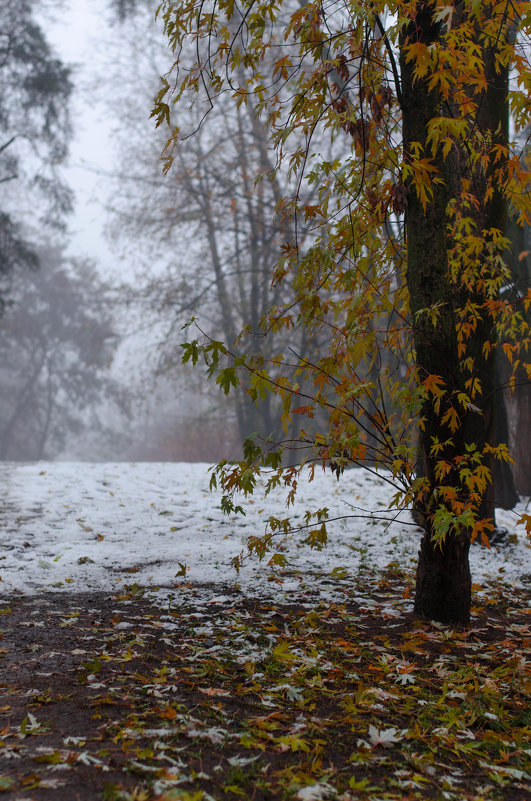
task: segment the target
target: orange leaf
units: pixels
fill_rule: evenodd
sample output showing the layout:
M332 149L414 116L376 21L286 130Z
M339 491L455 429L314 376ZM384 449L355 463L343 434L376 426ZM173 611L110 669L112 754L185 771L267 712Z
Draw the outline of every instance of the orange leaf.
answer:
M161 710L157 710L159 717L163 719L172 720L176 718L177 714L176 710L170 707Z
M309 405L304 405L306 406L301 406L291 409L292 414L301 414L299 415L305 414L309 416L309 417L313 417L314 415L313 410L313 406Z
M448 424L449 428L452 433L459 429L460 425L459 417L456 410L451 406L443 416L441 422L443 424Z

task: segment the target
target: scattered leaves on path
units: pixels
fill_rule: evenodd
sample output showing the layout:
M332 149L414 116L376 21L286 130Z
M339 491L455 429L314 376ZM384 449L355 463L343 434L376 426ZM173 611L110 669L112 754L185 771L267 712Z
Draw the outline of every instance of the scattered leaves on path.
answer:
M0 641L0 798L45 801L203 801L240 798L301 801L411 799L530 799L529 700L525 656L530 640L525 594L497 584L478 592L471 626L458 630L417 620L409 611L396 616L408 578L395 569L387 575L365 579L366 604L345 588L343 603L318 604L304 595L289 604L250 598L232 590L195 605L193 589L180 599L178 588L165 608L156 605L135 585L122 595L47 595L14 599L2 611L3 637Z

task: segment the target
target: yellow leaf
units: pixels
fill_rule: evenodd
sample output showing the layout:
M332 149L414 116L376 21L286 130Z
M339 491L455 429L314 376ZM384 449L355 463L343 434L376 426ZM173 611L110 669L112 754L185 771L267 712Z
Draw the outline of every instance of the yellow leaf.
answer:
M455 433L460 427L460 421L457 412L454 407L450 407L447 411L443 416L441 420L442 424L448 425L452 433Z

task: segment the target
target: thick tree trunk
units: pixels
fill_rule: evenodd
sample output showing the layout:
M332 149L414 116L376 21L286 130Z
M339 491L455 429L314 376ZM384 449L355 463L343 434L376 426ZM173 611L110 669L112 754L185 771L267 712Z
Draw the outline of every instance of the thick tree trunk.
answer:
M515 428L513 440L513 445L515 464L514 472L516 488L522 495L531 496L531 383L522 369L517 377L520 382L515 391L514 405L515 409Z
M456 142L445 160L440 151L432 155L428 134L430 122L453 111L435 83L430 86L430 75L415 76L415 62L406 60L406 44L437 45L445 29L435 17L435 4L426 0L417 4L415 17L404 31L401 50L402 126L405 164L419 146L437 171L435 180L430 181L428 198L421 199L417 186L406 181L407 203L406 217L407 281L419 385L432 375L440 378L443 394L426 393L422 405L419 438L421 462L418 473L427 479L427 488L417 510L425 530L418 563L415 609L419 614L444 622L467 622L470 616L471 582L468 558L472 525L455 522L435 544L437 514L456 517L459 509L468 508L477 520L494 519L494 487L485 474L486 488L474 487L463 480L463 467L473 469L472 453L493 473L494 463L488 455L488 447L494 444L496 391L494 327L485 300L487 296L482 288L492 268L487 245L473 279L461 279L471 267L462 254L463 264L450 263L450 249L455 247L448 234L448 201L460 202L465 180L475 197L469 214L479 238L492 229L505 230L505 202L489 172L474 167L466 148ZM484 51L488 88L479 100L471 136L506 143L507 75L494 69L494 54ZM463 358L458 332L466 307L474 308L474 318L465 342L467 360ZM466 396L471 379L480 387L466 410L455 399ZM458 414L458 423L450 428L445 414ZM453 24L461 24L463 11L455 12ZM443 486L454 494L443 493Z
M407 187L406 235L407 247L407 278L419 383L431 375L441 376L449 392L460 384L458 348L454 307L455 298L449 280L447 221L448 185L431 183L432 196L424 207L414 188ZM419 555L415 601L415 611L423 616L444 622L467 622L470 616L471 584L468 557L469 539L465 532L459 541L450 533L440 545L434 545L434 492L437 485L435 469L438 458L433 454L432 445L436 437L441 442L448 440L448 431L441 421L443 413L427 398L422 409L423 424L419 433L419 444L422 463L418 471L429 479L430 495L417 510L425 530ZM401 58L404 159L410 158L411 143L426 143L429 121L441 114L442 99L437 92L429 90L427 80L415 80L413 63ZM420 40L429 46L437 36L438 27L433 20L433 10L427 3L421 4L419 13L403 36L410 41ZM445 176L445 165L440 155L434 162L441 176ZM438 313L435 318L421 311L437 307Z
M449 536L442 549L433 543L430 531L426 531L422 539L417 570L417 582L414 608L416 613L424 617L446 623L467 623L470 618L471 594L471 576L468 557L470 544L467 536Z

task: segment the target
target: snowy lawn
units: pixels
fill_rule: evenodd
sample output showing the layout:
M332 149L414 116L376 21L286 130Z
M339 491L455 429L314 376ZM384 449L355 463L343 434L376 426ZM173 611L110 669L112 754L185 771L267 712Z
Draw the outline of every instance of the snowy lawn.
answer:
M237 584L252 595L271 595L271 577L276 576L275 595L289 595L308 586L327 594L331 587L315 585L314 574L342 576L354 592L360 570L379 570L396 561L404 568L415 566L421 532L404 513L400 522L388 523L377 516L390 519L394 516L384 511L394 490L384 479L362 470L346 471L339 482L331 473L317 472L313 483L301 485L297 504L291 511L295 524L303 521L304 511L328 506L331 518L344 518L329 524L329 545L320 552L301 545L303 533L280 545L288 559L287 571L274 570L254 561L248 561L237 575L230 560L242 550L249 535L263 532L269 515L286 516L285 495L279 490L265 498L259 491L246 503L247 515L228 518L219 511L219 494L209 492L209 465L177 463L106 464L58 463L27 464L0 463L0 482L3 508L0 524L0 593L5 596L54 590L74 592L115 590L133 581L143 587L171 587L183 579L178 574L186 564L186 579L193 583ZM498 525L510 531L503 549L474 546L471 554L472 580L480 584L487 577L501 577L511 583L521 584L529 570L530 547L522 527L516 527L517 513L497 510ZM375 518L345 516L372 513Z
M529 595L525 588L529 548L511 513L500 513L498 523L510 529L502 547L472 549L474 596L471 625L455 629L416 619L410 605L420 532L406 517L391 524L382 520L391 491L384 479L357 470L346 473L340 482L323 473L303 489L295 513L302 523L304 510L328 506L332 518L374 510L377 516L338 520L330 525L330 545L320 553L300 546L300 536L279 544L289 561L281 570L247 561L238 576L229 563L249 535L262 532L268 514L283 515L283 496L254 497L246 517L223 519L208 488L208 466L184 464L67 464L0 465L3 494L0 563L0 796L12 801L385 801L512 801L530 799L529 748L530 700L528 691Z

